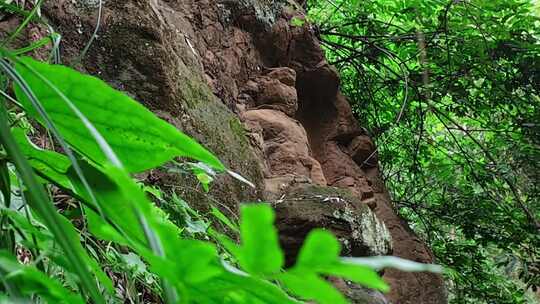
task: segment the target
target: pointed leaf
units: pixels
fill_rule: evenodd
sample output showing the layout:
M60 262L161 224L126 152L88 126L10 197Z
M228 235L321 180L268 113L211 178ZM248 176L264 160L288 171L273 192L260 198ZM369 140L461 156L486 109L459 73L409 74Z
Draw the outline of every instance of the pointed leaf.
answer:
M332 264L338 261L338 258L340 253L341 247L337 239L328 231L320 229L315 229L310 232L307 237L299 253L296 266L309 268Z
M240 226L242 243L239 260L242 267L247 271L254 274L265 275L276 273L280 270L284 262L284 255L279 245L277 230L273 225L275 216L273 210L269 205L261 204L245 205L241 207L241 222Z
M290 271L279 275L278 279L283 283L288 290L295 295L307 300L314 300L318 303L323 304L332 304L347 303L347 302L343 295L338 291L328 282L313 273L309 273Z
M103 164L107 158L96 141L83 123L70 108L66 102L56 94L46 82L35 73L46 75L47 80L53 85L86 117L105 139L127 169L131 172L138 172L158 166L178 156L186 156L204 162L218 170L224 170L223 166L217 158L192 139L178 130L173 126L155 116L152 112L123 93L112 88L100 79L83 74L64 66L41 63L30 58L25 57L16 65L16 69L25 80L41 103L64 138L80 153L87 156L96 163ZM29 114L42 123L44 122L20 87L15 84L15 91L17 98Z

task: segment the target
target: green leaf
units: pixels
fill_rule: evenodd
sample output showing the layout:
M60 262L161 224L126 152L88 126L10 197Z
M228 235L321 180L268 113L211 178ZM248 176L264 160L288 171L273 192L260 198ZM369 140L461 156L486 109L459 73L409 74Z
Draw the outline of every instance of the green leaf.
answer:
M71 292L66 289L56 280L49 277L32 266L25 266L19 263L14 256L5 251L0 251L0 276L4 283L9 283L12 285L17 286L22 296L32 296L36 295L45 301L51 303L84 303L84 302L80 295Z
M76 231L69 221L59 215L39 183L28 162L24 156L10 131L5 108L0 103L0 141L10 157L11 160L20 174L21 179L28 190L28 202L30 206L41 218L51 232L62 249L69 263L70 269L73 273L77 274L84 289L96 303L106 303L102 293L98 289L95 278L97 276L108 291L112 291L112 284L97 265L86 253L81 245Z
M201 184L203 188L204 191L207 192L209 191L209 186L210 184L213 180L213 178L207 174L203 172L199 173L196 173L196 176L198 180Z
M68 189L70 188L70 182L66 175L66 173L71 165L71 163L68 158L64 155L53 151L41 149L28 140L23 129L17 128L13 128L12 131L14 137L22 152L36 172L61 187Z
M305 273L317 273L325 275L331 275L345 278L366 287L377 289L386 292L389 288L388 286L373 269L363 265L358 265L351 263L344 263L339 257L341 247L337 239L330 232L320 229L314 229L307 237L301 249L296 263L293 269ZM366 258L367 261L372 258Z
M294 266L309 268L332 264L338 261L338 258L340 253L341 247L337 239L328 231L320 229L313 229L308 235L299 253L296 265Z
M205 283L204 285L195 286L200 290L197 299L202 303L246 303L277 304L300 303L287 295L280 287L267 281L250 276L240 275L229 272L225 272L219 276L212 279L212 284Z
M237 245L234 241L224 234L218 232L214 230L211 226L208 230L208 234L214 238L215 238L217 242L221 245L231 254L236 258L240 257L241 253L241 247Z
M110 241L121 241L126 237L133 242L142 244L146 244L143 231L136 213L129 200L121 190L120 186L106 174L104 169L99 169L82 160L79 160L79 166L88 182L93 195L97 202L97 206L93 203L90 195L73 167L68 168L67 176L72 186L72 191L85 201L88 206L85 210L92 206L93 212L88 213L90 226L96 235ZM102 215L109 219L107 223L100 219ZM115 226L110 226L112 222Z
M31 248L35 248L35 244L41 250L46 251L51 249L54 245L54 239L49 230L45 229L39 229L45 225L34 218L30 219L25 216L16 210L3 208L5 209L0 209L0 215L6 215L10 220L12 224L13 228L15 228L28 239L32 239L32 242L22 241L20 242L25 246Z
M68 238L71 244L71 248L69 250L76 252L80 256L81 256L85 264L86 269L88 269L93 275L93 277L97 278L99 281L108 292L112 294L114 289L113 284L110 278L105 274L96 260L89 256L87 252L81 244L80 236L71 223L65 218L59 215L59 228L64 231L65 238ZM73 270L70 270L74 273L77 273Z
M219 264L217 258L218 256L216 248L210 243L194 240L179 240L175 242L176 249L178 250L173 260L178 261L177 265L177 273L182 275L184 282L191 284L195 284L207 281L209 279L219 275L223 272L223 268Z
M1 160L0 158L0 190L3 196L3 200L5 205L9 207L10 206L11 198L11 184L10 180L9 171L6 160Z
M109 240L124 243L128 240L133 249L145 257L149 257L147 250L152 250L154 254L168 260L168 270L163 269L163 266L156 266L173 281L180 279L184 283L190 283L204 281L220 273L222 269L214 265L218 254L213 244L192 240L184 240L180 238L180 229L166 219L166 215L149 201L144 192L137 183L119 169L111 166L99 169L81 161L80 165L93 190L100 209L109 221L116 225L114 227L102 220L100 216L92 210L88 213L91 231ZM88 194L74 171L70 168L69 176L77 191L82 197L88 200ZM171 269L175 277L171 277Z
M325 275L331 275L345 278L361 285L383 291L388 291L388 286L379 276L374 270L362 265L358 265L351 263L343 263L339 256L341 247L336 237L326 230L319 229L315 229L310 232L300 250L297 261L293 269L305 273L317 273Z
M118 244L123 245L128 245L128 241L123 237L121 233L108 223L97 213L93 210L87 207L83 207L85 216L90 233L99 239L108 241L112 241Z
M366 266L362 266L349 263L336 262L338 263L335 263L323 266L317 267L317 271L322 274L335 276L344 278L353 282L369 288L376 289L383 292L388 292L389 288L388 284L378 275L376 271Z
M138 172L158 166L178 156L185 156L204 162L218 170L224 170L224 167L217 158L192 139L178 130L173 126L155 116L152 112L123 93L112 88L98 78L86 75L64 66L41 63L25 56L16 64L16 69L29 85L64 138L79 152L100 165L108 159L87 127L70 107L43 79L44 74L49 83L54 86L80 111L105 139L129 172ZM17 98L29 114L44 124L43 118L38 115L37 111L19 86L15 84L15 91Z
M131 252L127 253L129 254L122 254L120 255L128 267L133 270L135 274L140 274L146 272L147 270L146 264L141 260L139 256Z
M297 17L293 17L290 21L290 24L295 27L300 27L304 25L306 21L302 19Z
M214 245L206 242L180 239L181 230L166 218L166 214L150 202L141 188L127 173L120 169L111 165L107 165L103 169L107 176L118 188L124 198L125 208L129 209L134 211L138 220L143 228L142 234L146 239L147 248L134 244L134 248L149 264L152 270L172 284L193 284L203 282L222 273L224 268L219 265L217 251ZM147 250L151 248L152 254ZM175 297L171 295L171 301ZM185 290L180 290L185 293Z
M343 295L338 291L329 283L315 274L311 273L292 271L291 271L278 275L278 278L286 287L289 290L295 295L307 300L314 300L318 303L323 304L330 304L347 303L347 302Z
M269 205L263 204L252 204L241 206L241 222L240 227L242 244L239 259L240 265L248 272L259 275L268 275L276 273L280 270L284 263L284 255L279 245L277 230L273 225L275 216L273 210Z

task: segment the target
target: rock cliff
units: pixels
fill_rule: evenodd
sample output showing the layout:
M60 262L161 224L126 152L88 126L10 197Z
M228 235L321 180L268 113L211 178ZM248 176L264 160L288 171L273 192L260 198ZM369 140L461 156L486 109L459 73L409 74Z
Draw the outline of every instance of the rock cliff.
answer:
M210 194L200 193L188 177L171 175L162 170L155 170L144 176L148 181L177 192L203 210L210 201L218 201L229 212L234 213L240 202L269 201L275 206L282 243L287 252L287 262L291 264L304 236L311 229L319 226L332 230L342 242L344 255L362 256L391 254L419 262L434 262L431 252L394 210L378 169L376 147L353 115L347 98L340 93L338 72L326 61L318 41L316 29L306 23L294 26L290 20L304 17L298 4L292 1L246 0L108 0L105 4L100 24L99 35L80 64L75 61L96 27L98 1L45 1L43 13L62 35L61 56L64 63L75 65L86 72L96 75L131 95L155 112L214 151L226 165L255 183L256 190L225 176L219 178ZM444 284L440 276L427 273L406 273L395 270L386 270L383 275L393 288L386 296L343 282L333 282L355 303L446 303ZM29 39L37 39L47 28L35 27L27 32Z

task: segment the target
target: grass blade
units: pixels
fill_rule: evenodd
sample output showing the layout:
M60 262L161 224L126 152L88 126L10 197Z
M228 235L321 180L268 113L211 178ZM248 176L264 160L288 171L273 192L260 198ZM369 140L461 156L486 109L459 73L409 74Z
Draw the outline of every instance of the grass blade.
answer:
M28 189L29 203L32 208L38 213L53 235L64 252L74 271L79 277L81 285L95 303L101 304L106 302L97 285L93 275L87 266L87 260L80 254L81 244L76 244L68 237L66 229L76 234L72 226L66 225L61 219L54 206L49 200L44 190L38 182L28 162L23 156L10 131L6 111L3 104L0 107L0 141L3 146L10 156L13 163L19 172L22 180Z

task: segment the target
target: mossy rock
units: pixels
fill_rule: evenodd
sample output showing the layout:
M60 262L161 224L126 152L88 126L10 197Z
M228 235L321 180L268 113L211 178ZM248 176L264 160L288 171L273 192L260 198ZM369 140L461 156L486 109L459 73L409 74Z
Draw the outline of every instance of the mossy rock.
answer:
M280 235L280 241L286 252L287 265L292 265L300 247L308 233L315 228L321 228L328 229L336 235L342 244L342 256L363 256L386 255L391 253L391 237L386 227L365 204L347 190L330 187L322 187L306 183L295 185L284 191L282 198L273 202L277 216L276 222Z
M211 91L204 78L201 65L195 51L182 33L184 29L171 26L164 26L156 15L150 3L146 1L127 0L104 6L100 35L95 41L79 67L83 71L97 76L141 102L155 113L198 141L215 154L227 167L243 176L258 187L254 189L222 173L216 180L209 194L200 194L196 183L192 178L175 174L164 174L162 169L157 171L159 178L153 180L154 184L170 190L178 190L186 195L185 200L197 208L206 209L216 199L234 211L240 201L255 201L260 195L262 187L262 173L259 163L249 144L242 126L238 119ZM83 29L93 29L95 20L82 14L80 8L73 4L68 3L60 8L52 3L44 5L44 12L58 31L64 35L62 59L68 64L79 55L89 37L75 33L72 29L74 20L80 20Z

